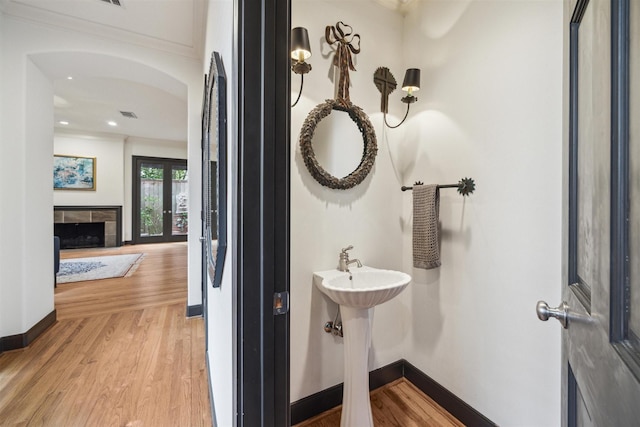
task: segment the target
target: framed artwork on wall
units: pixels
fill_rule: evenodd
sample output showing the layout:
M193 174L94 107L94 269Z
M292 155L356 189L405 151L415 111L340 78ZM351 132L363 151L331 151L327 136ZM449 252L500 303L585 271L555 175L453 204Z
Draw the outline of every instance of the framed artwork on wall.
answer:
M54 155L53 174L53 182L54 190L85 190L96 191L96 157L89 157L62 155Z

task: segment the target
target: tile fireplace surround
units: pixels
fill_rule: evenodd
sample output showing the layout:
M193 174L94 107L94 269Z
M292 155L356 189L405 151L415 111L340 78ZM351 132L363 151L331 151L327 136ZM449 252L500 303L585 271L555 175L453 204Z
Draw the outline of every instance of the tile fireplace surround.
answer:
M58 224L63 223L99 223L103 222L105 225L104 239L105 247L117 247L122 246L122 206L54 206L54 223Z

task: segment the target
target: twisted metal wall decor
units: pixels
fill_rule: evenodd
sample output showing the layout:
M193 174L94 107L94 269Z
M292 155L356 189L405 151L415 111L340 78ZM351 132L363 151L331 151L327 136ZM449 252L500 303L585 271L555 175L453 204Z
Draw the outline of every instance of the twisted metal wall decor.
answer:
M350 102L349 88L350 84L350 79L349 70L356 71L353 61L352 54L360 54L360 34L353 34L353 28L340 20L335 26L327 26L325 30L325 40L331 46L335 45L336 50L333 61L333 65L339 68L339 81L338 86L337 99L342 101ZM357 39L357 48L353 45Z

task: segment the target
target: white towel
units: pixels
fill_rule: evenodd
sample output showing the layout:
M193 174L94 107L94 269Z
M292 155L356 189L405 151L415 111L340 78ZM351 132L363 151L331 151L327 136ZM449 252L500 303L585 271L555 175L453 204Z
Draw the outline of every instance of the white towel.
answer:
M439 191L437 185L414 185L413 190L413 264L415 268L430 269L439 267L441 265L440 258L439 224Z

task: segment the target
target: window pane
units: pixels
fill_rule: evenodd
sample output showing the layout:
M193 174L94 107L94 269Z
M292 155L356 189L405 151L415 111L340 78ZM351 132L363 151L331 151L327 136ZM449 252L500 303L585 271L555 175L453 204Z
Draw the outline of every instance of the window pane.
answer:
M163 211L163 179L164 169L162 164L155 164L143 163L140 168L140 234L142 237L163 236L163 222L164 218Z
M172 166L172 210L173 214L172 219L172 235L186 235L188 232L188 183L187 168L184 166Z

